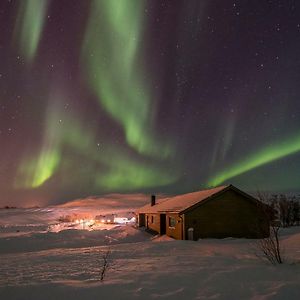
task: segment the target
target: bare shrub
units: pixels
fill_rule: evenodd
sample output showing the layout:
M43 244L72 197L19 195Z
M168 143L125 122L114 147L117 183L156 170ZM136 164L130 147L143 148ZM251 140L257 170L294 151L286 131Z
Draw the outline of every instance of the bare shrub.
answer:
M107 251L102 252L102 254L100 262L100 281L103 282L107 273L107 271L111 268L112 264L111 255L111 250L109 249L105 250Z
M273 222L270 227L270 233L269 237L264 238L257 241L257 244L258 248L266 259L273 264L281 264L283 263L281 251L281 246L279 236L279 232L280 228L277 224L276 226Z
M279 235L280 229L280 221L276 220L278 216L276 210L276 203L273 197L271 197L267 194L259 193L258 192L257 197L261 203L261 207L264 212L264 216L270 225L269 236L261 239L257 240L256 247L263 256L266 259L273 264L283 264L281 244ZM262 230L258 225L257 230ZM259 235L262 231L257 231Z

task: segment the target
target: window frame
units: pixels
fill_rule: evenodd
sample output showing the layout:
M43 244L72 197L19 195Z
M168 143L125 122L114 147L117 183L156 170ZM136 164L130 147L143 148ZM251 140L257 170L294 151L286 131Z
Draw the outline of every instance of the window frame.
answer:
M177 224L176 219L177 218L170 216L168 218L168 224L169 228L175 228L176 226L176 222Z

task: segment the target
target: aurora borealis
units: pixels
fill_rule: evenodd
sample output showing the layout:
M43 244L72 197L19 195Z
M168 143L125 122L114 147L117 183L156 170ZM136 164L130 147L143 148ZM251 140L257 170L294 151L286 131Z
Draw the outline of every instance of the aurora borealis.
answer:
M47 9L48 1L30 0L20 1L17 19L16 24L16 39L18 40L19 46L22 50L22 53L26 61L31 61L34 57L37 51L44 23L45 23L45 14Z
M294 1L275 1L143 0L12 0L0 2L0 147L0 205L41 205L61 202L81 197L117 192L170 193L182 193L218 185L231 183L245 190L299 191L300 155L300 84L300 10Z

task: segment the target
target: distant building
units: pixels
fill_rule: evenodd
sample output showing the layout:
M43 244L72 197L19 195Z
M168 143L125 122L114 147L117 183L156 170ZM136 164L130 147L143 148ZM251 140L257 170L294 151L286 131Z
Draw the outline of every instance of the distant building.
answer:
M106 215L97 215L95 218L96 221L103 223L114 223L115 214L108 214Z
M156 203L155 195L151 197L151 203L141 208L136 212L137 218L137 223L140 227L144 226L148 229L156 232L162 235L165 234L176 239L187 240L196 240L200 238L224 238L228 237L251 238L261 238L269 235L269 221L265 213L264 206L260 201L231 185L171 197Z
M118 214L114 214L98 215L95 218L96 222L100 223L109 224L124 224L135 223L136 220L134 212L127 212L119 216Z

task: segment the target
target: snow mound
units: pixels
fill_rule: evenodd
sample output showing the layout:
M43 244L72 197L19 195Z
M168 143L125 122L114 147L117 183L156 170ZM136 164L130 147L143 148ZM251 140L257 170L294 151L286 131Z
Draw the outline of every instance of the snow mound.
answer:
M26 235L0 238L0 253L12 253L36 251L59 248L79 248L99 246L122 243L134 243L149 240L151 236L145 232L140 231L129 225L125 225L121 226L115 226L109 230L108 229L91 231L72 229L64 230L57 232L31 233Z
M161 235L158 235L154 236L151 240L154 242L163 242L170 241L174 241L174 239L173 238L166 235L159 236Z

